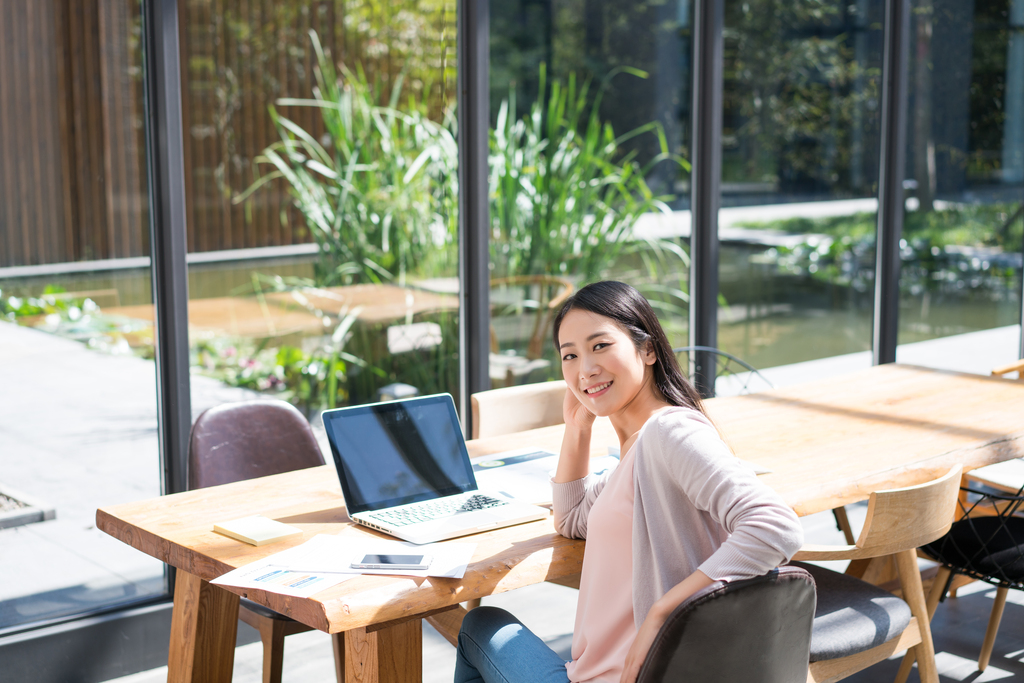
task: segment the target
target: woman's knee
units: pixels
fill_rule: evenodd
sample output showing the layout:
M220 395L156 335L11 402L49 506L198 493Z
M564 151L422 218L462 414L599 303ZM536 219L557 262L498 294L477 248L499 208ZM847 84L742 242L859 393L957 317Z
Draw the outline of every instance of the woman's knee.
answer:
M521 625L519 621L509 612L500 608L488 606L481 606L469 611L463 620L460 630L460 642L466 636L479 643L490 641L498 631L511 624Z

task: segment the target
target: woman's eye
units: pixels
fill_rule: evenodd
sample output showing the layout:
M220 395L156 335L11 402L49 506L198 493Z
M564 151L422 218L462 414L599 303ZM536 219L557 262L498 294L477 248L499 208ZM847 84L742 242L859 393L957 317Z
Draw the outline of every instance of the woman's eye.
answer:
M575 354L567 354L562 357L562 361L564 362L572 360L576 357Z
M596 344L595 343L594 350L598 350L606 346L610 346L610 343L602 342L600 342Z

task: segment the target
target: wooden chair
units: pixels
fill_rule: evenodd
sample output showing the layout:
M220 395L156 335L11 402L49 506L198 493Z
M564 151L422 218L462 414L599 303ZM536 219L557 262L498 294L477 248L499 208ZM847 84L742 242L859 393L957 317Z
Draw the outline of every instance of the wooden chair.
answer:
M1004 377L1015 372L1018 373L1017 381L1024 381L1024 359L1021 359L1010 364L998 367L993 369L990 374L997 377Z
M815 586L809 574L798 567L786 566L762 576L730 583L716 582L687 599L674 610L660 630L638 674L637 683L665 683L679 681L715 681L755 683L789 683L802 680L806 675L815 605Z
M563 403L567 386L564 380L513 386L485 391L471 395L472 425L471 435L473 439L491 437L563 423ZM553 582L579 589L579 575L565 579L561 579ZM479 605L481 600L476 599L464 603L471 609Z
M471 397L472 423L472 439L485 438L563 423L563 402L567 387L563 379L556 381L514 386L475 393Z
M298 410L286 402L261 400L225 404L208 409L198 417L191 430L188 457L188 486L191 490L322 465L324 461L320 448L307 421ZM312 630L312 628L254 602L241 598L238 617L259 632L263 646L263 683L280 683L282 677L284 636ZM335 639L335 652L339 683L343 681L338 655L339 640Z
M939 683L926 604L917 563L917 548L940 538L951 526L956 508L962 467L958 465L937 479L912 487L871 493L864 526L855 544L844 546L804 546L793 559L806 561L853 560L894 556L898 570L902 599L848 574L840 574L815 565L801 564L815 579L818 597L807 681L818 683L837 681L908 648L912 648L918 659L922 683Z
M969 472L965 477L965 485L970 486L982 485L994 488L1007 493L1016 493L1024 484L1024 478L1019 478L1019 472L1008 471L1007 463L997 463L999 464L978 468ZM1013 363L995 368L989 373L994 377L1005 377L1017 372L1017 381L1024 381L1024 358ZM1012 469L1018 469L1011 465Z

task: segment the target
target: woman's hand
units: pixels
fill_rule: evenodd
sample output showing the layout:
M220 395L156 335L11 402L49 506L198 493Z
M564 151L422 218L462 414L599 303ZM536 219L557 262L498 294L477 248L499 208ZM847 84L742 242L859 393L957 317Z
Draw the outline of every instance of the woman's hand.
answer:
M571 388L567 387L563 404L563 419L567 427L574 427L580 431L590 431L597 416L584 406L579 400Z
M699 569L671 589L651 607L628 652L619 683L635 683L640 670L655 639L662 626L674 609L687 598L714 582Z
M655 639L666 619L667 615L654 614L652 610L642 624L627 654L623 671L621 676L620 683L635 683L640 670Z
M571 389L567 387L563 405L563 416L566 426L554 480L559 484L585 478L589 471L590 446L592 427L597 416L582 405Z

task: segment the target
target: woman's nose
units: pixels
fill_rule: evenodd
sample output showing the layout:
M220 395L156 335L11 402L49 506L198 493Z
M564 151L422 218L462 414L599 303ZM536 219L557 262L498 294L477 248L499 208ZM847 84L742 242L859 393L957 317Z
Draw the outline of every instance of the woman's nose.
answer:
M599 372L600 368L599 364L584 358L580 366L581 372L581 376L585 378L593 376Z

